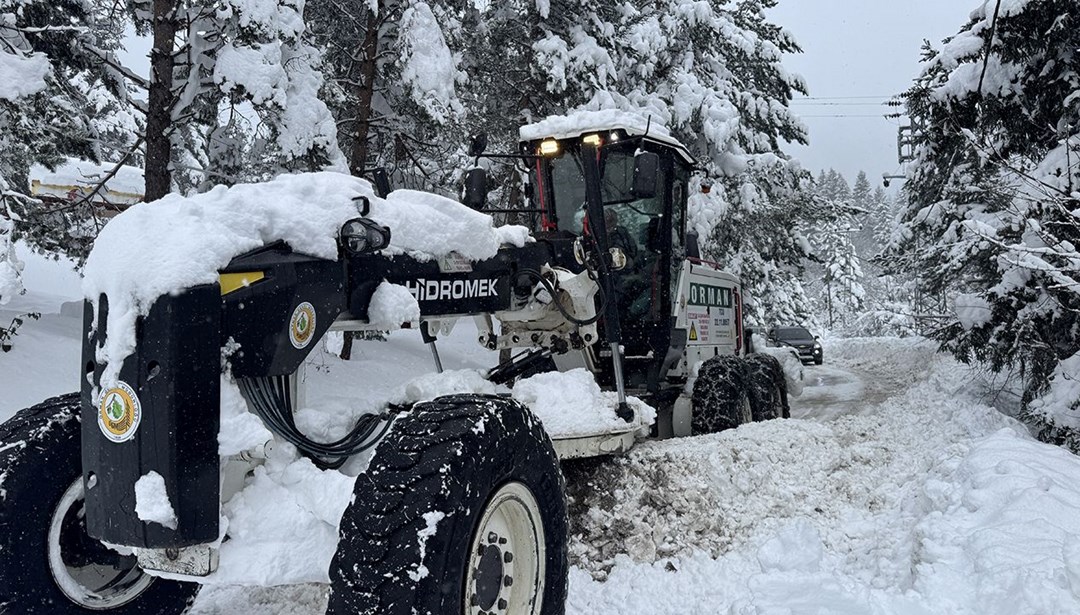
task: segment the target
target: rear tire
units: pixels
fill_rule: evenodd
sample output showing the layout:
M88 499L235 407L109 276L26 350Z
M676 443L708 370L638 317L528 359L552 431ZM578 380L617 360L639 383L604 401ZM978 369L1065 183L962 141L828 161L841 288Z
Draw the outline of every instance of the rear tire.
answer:
M327 612L331 615L491 614L510 615L561 615L565 611L568 571L567 546L568 526L563 479L555 452L539 421L520 403L500 396L456 395L417 405L397 419L385 439L379 443L367 471L358 477L352 503L342 518L338 550L331 565L331 592Z
M150 577L137 566L134 556L122 556L87 535L82 508L83 487L80 452L80 399L77 393L53 398L20 412L0 426L0 604L0 613L15 615L69 615L107 612L118 615L166 615L186 612L200 586Z
M691 435L703 435L737 427L741 424L750 422L751 416L748 394L749 376L747 363L739 357L732 355L718 355L707 360L700 366L697 378L693 386L692 399L693 410L691 422Z
M750 383L748 389L748 394L751 408L752 420L756 422L774 419L779 417L788 418L790 413L787 397L786 377L783 368L778 359L770 355L764 354L754 354L747 357L746 361L748 366Z

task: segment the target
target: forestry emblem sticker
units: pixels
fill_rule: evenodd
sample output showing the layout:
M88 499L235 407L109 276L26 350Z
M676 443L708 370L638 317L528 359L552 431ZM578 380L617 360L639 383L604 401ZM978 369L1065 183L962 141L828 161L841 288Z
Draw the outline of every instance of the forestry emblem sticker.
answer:
M290 340L293 346L298 349L303 349L309 344L313 336L316 324L316 314L313 305L308 302L303 302L295 308L290 321L289 330Z
M141 404L134 390L127 384L121 381L114 387L106 391L101 395L99 403L98 422L102 433L112 442L120 443L131 439L135 434L141 421Z

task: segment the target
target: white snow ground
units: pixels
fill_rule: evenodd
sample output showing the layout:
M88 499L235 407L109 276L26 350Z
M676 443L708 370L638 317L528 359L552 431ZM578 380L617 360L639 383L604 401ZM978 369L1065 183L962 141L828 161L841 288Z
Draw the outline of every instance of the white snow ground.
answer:
M743 614L1080 614L1080 458L1032 440L1018 424L992 409L983 399L977 375L946 357L935 355L931 344L912 340L864 339L829 341L824 366L808 368L805 394L792 402L792 419L755 424L712 436L643 444L621 459L568 465L572 496L573 556L568 612L582 615L718 613ZM75 390L79 365L79 310L60 315L61 298L32 292L0 308L0 324L28 308L46 313L40 321L27 321L10 353L0 353L0 420L48 395ZM431 369L429 350L412 331L393 332L387 342L360 342L348 371L359 373L366 397L353 399L344 385L326 391L325 402L360 409L392 394L408 379ZM193 614L318 615L325 605L325 585L309 584L269 588L224 586L204 589L194 606ZM474 343L467 322L439 347L448 369L484 367L494 356ZM324 362L308 374L328 385L346 381Z

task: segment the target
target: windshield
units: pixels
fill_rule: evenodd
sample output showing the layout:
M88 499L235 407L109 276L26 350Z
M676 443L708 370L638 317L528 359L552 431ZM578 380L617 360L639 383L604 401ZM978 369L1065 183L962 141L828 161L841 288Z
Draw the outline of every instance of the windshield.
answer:
M640 243L644 245L650 220L661 216L663 212L663 195L660 189L655 197L648 199L635 199L631 193L633 175L635 146L622 148L605 150L602 174L602 196L606 211ZM559 229L581 234L585 212L585 184L580 151L574 149L550 160L555 213ZM658 186L664 186L662 174L658 179Z
M802 327L788 327L784 328L778 328L774 330L774 337L781 339L812 339L813 337L811 333L806 329Z

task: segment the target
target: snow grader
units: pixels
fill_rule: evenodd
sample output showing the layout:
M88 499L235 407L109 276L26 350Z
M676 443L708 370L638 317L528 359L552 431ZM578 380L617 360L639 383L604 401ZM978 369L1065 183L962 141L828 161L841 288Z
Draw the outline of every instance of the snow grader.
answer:
M528 241L500 247L493 257L474 261L452 252L429 259L391 248L394 231L372 218L388 194L377 190L355 197L353 218L337 222L336 256L312 255L286 241L270 241L232 256L213 282L163 290L150 305L133 303L118 292L86 297L80 390L22 410L0 427L0 614L181 613L190 607L201 583L225 570L218 552L255 537L228 532L222 510L269 457L292 454L297 462L350 477L335 548L315 573L329 581L328 614L556 614L565 611L568 525L560 459L620 454L645 437L663 438L713 432L748 421L787 416L784 377L776 358L746 353L739 279L700 257L695 236L685 230L693 159L681 143L635 116L596 113L552 119L522 129L520 151L510 156L530 173L527 215L533 220ZM418 326L438 365L437 339L459 318L475 321L479 342L491 350L513 349L518 353L486 374L490 381L507 385L538 371L586 368L615 396L621 427L568 436L548 432L524 404L504 395L456 394L360 416L343 436L328 441L305 433L294 418L305 397L296 372L327 332L372 330L373 297L387 284L407 289L419 308ZM232 382L249 410L274 437L263 445L224 455L222 397ZM462 209L486 210L485 173L478 166L466 178ZM656 423L643 426L627 396L636 396L657 410ZM474 140L471 155L486 156L484 139ZM116 219L154 208L154 203L134 207Z

